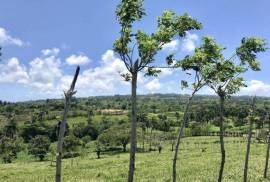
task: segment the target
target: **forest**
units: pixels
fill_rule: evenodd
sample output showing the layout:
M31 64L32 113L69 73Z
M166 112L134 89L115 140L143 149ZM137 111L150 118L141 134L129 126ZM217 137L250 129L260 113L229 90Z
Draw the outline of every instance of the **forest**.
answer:
M80 97L80 92L88 72L102 70L98 68L87 70L81 65L92 60L80 57L80 64L75 64L72 55L66 63L77 67L67 70L75 74L64 77L60 70L58 77L63 77L66 86L61 98L36 99L25 101L7 101L1 98L0 103L0 181L10 182L65 181L129 181L183 181L187 182L200 181L204 182L215 181L269 181L268 166L270 147L270 97L240 94L243 88L249 88L246 78L248 73L256 74L262 71L261 56L268 52L267 41L263 36L244 36L239 38L237 47L233 48L223 45L214 37L204 32L193 51L181 57L177 52L164 52L165 47L175 41L185 41L191 32L204 31L204 22L186 13L179 14L171 10L163 10L151 26L155 27L153 33L138 26L148 15L143 0L121 0L115 8L115 18L118 24L118 33L111 44L111 51L126 70L115 70L123 83L129 87L129 94L100 94L101 96ZM142 78L158 79L167 70L182 72L176 76L178 93L141 93ZM43 67L42 57L31 62L29 72L18 74L26 79L18 83L31 83L31 78L42 71L33 72L33 66ZM45 61L60 65L60 59L55 59L60 50L42 50ZM38 75L36 80L47 81L45 86L53 88L56 81L49 78L51 73L45 73L44 77ZM19 63L15 58L6 65L0 64L1 76L5 77L6 67ZM114 81L104 82L111 75L104 75L98 82L104 87ZM0 32L0 57L5 56L5 44L1 45L1 30ZM100 74L113 73L104 69ZM27 69L22 67L16 69L22 72ZM39 83L35 82L31 85L41 87ZM12 44L20 44L16 38ZM105 61L103 56L103 64L111 64ZM97 84L94 78L92 84ZM9 37L5 41L13 39ZM17 95L22 94L18 90ZM35 94L34 90L29 94Z

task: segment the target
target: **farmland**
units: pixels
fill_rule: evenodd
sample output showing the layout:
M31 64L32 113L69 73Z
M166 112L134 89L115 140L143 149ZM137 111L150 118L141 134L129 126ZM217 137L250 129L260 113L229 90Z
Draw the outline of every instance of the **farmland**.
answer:
M82 156L71 159L65 159L63 163L63 180L67 182L110 181L120 182L126 180L126 172L128 165L128 153L119 153L115 154L107 153L102 155L101 159L97 159L96 154L90 150L92 145L86 153ZM218 137L190 137L184 139L181 152L180 153L181 157L178 164L178 180L185 182L193 181L204 182L212 182L216 181L216 176L219 164L220 156L219 152ZM48 156L48 161L38 162L31 158L25 158L24 154L23 154L12 164L4 164L0 165L0 180L7 182L19 182L53 181L55 171ZM165 142L161 155L156 151L141 153L137 153L136 170L135 177L136 181L158 181L162 182L167 181L171 181L171 172L172 152L169 144ZM242 181L242 172L244 164L244 157L246 142L241 138L229 137L225 139L227 154L227 159L225 167L224 181ZM250 181L269 181L263 178L263 173L266 148L266 144L260 144L253 142L251 149L249 176ZM201 149L205 149L204 153Z

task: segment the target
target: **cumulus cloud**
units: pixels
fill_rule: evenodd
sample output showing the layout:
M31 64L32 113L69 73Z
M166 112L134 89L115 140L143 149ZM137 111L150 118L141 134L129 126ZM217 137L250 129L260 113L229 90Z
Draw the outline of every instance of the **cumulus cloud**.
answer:
M264 83L263 81L257 80L252 80L248 82L248 87L245 87L241 89L240 94L243 95L249 95L266 96L270 96L270 84Z
M48 54L44 54L44 56L39 57L36 58L30 62L29 75L30 85L38 88L43 91L51 91L55 90L55 85L62 75L62 71L60 68L61 63L60 58L56 57L58 56ZM46 55L51 55L49 56L45 56Z
M81 55L74 55L74 54L66 58L66 63L69 65L85 65L89 63L90 61L90 60L87 56Z
M196 47L196 43L198 42L199 38L200 37L196 34L194 34L187 32L186 33L186 37L183 39L182 48L183 51L190 52L194 51Z
M0 82L13 83L28 83L28 78L29 78L25 67L21 65L20 64L18 59L14 57L10 59L9 59L6 64L0 64Z
M6 46L4 45L10 45L23 46L25 43L21 40L18 38L12 37L4 28L0 27L0 45Z
M153 92L159 90L161 88L161 84L159 80L159 79L156 78L154 79L149 82L145 84L145 88L151 92Z
M164 48L162 49L170 52L172 52L177 51L179 44L179 40L172 40L170 43L164 44L162 48Z
M78 88L86 89L87 90L93 93L94 92L98 92L111 94L115 93L115 92L117 88L121 88L121 86L126 86L127 84L128 83L124 82L119 73L120 72L125 72L126 68L124 64L120 59L116 58L113 51L111 50L107 50L102 56L100 63L100 65L94 68L91 68L83 71L78 80Z

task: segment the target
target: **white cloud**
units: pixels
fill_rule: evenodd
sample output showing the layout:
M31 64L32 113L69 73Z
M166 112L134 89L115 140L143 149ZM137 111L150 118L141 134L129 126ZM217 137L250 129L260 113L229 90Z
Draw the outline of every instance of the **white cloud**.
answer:
M146 84L145 83L145 88L151 92L153 92L159 90L161 87L161 83L160 85L159 79L156 78L152 80Z
M24 44L25 43L21 40L17 38L12 37L4 28L0 27L0 45L4 46L7 45L12 45L23 46Z
M45 56L57 56L59 54L60 50L59 48L53 48L51 49L45 49L41 50L42 54Z
M107 50L102 56L99 66L85 70L81 73L78 79L77 87L78 91L88 92L88 95L93 94L97 95L104 94L116 94L118 90L119 89L128 85L129 85L127 82L123 81L123 80L120 75L119 72L125 72L126 68L124 64L120 59L116 58L113 51L111 50ZM60 88L63 89L69 88L68 87L73 77L69 75L65 75L61 80Z
M174 69L164 68L159 69L161 70L161 73L159 75L162 77L164 77L172 75L175 71Z
M162 46L163 50L166 50L170 52L174 52L177 51L179 44L179 40L173 40L169 43L165 44Z
M36 58L29 63L30 64L29 73L29 82L30 86L32 86L44 91L51 92L56 90L55 86L59 80L62 75L62 71L60 68L61 63L60 59L56 56L59 52L58 49L45 49L47 50L42 50L42 56Z
M182 50L187 52L191 52L195 50L196 46L196 42L197 42L199 38L197 34L193 34L188 32L186 32L186 36L183 40L182 46Z
M87 56L81 55L73 55L75 54L72 55L67 58L66 59L67 64L70 65L85 65L89 63L90 61L90 60Z
M27 83L29 78L25 67L19 64L19 60L17 58L13 57L14 58L9 59L7 63L8 64L0 64L0 82L13 83Z
M270 96L270 84L264 83L263 81L257 80L252 80L248 83L248 87L245 87L241 89L240 94L243 95L249 95L266 96Z

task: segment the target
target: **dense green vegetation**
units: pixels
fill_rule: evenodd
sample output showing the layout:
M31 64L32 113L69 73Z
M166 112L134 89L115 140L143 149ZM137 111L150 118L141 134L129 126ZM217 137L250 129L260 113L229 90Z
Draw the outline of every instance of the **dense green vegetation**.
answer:
M117 95L116 96L80 98L74 98L72 101L72 106L68 120L68 126L65 138L64 147L64 157L68 161L74 161L71 159L75 157L76 161L80 161L83 156L87 158L84 160L89 160L89 165L92 163L90 158L96 158L99 151L102 160L106 159L105 163L111 160L108 156L119 156L127 159L126 151L129 150L129 111L130 106L129 97ZM13 103L1 102L0 108L1 112L1 129L0 154L3 168L8 165L3 163L15 163L9 166L21 165L30 160L29 169L37 161L42 160L49 161L42 163L49 171L53 171L48 166L54 159L55 153L59 119L62 113L63 104L62 100L52 99L54 100L45 100ZM154 95L143 95L138 98L139 109L137 134L138 138L138 152L144 152L148 157L153 157L149 151L153 151L162 146L162 156L166 154L168 158L163 160L169 162L171 158L171 152L174 142L176 134L176 129L181 125L183 109L187 96L183 95L163 94L156 94ZM217 135L219 130L217 118L218 116L217 111L218 98L213 96L195 96L190 115L190 120L185 131L185 137L208 135ZM231 97L226 105L225 112L225 131L240 134L236 140L242 139L248 131L247 118L250 106L249 107L250 97ZM261 142L266 141L268 121L266 117L270 102L269 98L257 98L257 104L256 115L260 118L255 122L253 141ZM265 145L261 144L253 144L261 146L256 151L263 157ZM185 140L191 140L196 141L196 138L185 138ZM125 170L127 165L123 164L122 168ZM114 161L117 164L121 164L122 159L118 162ZM211 160L211 152L207 158ZM180 162L179 170L183 170ZM140 154L141 157L144 158L144 154ZM170 170L170 164L166 167ZM204 142L209 142L208 138ZM236 146L234 150L239 150ZM240 149L244 153L244 148ZM181 158L179 161L186 160ZM191 150L191 152L199 152ZM229 161L227 165L231 165ZM239 157L242 157L239 152Z
M129 157L128 153L116 152L118 153L108 152L103 152L101 159L97 159L94 150L94 144L90 142L86 149L83 150L83 155L70 159L64 159L63 166L63 181L69 182L78 181L116 181L126 181L127 176L128 162ZM177 171L177 179L184 182L195 181L208 182L212 182L216 181L220 155L219 150L218 137L190 137L183 139L182 144L181 157ZM55 165L51 163L49 155L44 162L37 162L35 158L27 156L23 151L12 164L4 164L0 165L0 181L11 182L19 182L54 181ZM135 181L157 181L162 182L167 181L171 181L171 167L172 153L170 144L167 142L162 142L163 148L161 154L156 151L141 153L140 151L137 156L135 177ZM235 138L225 137L225 141L227 152L227 161L224 172L224 181L242 181L242 171L244 167L244 158L246 142L243 138ZM268 181L268 179L264 179L262 175L263 174L266 146L267 145L253 142L251 148L250 164L249 177L250 181Z

